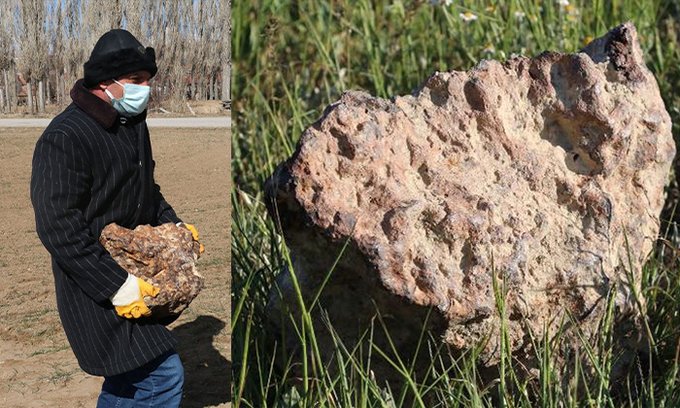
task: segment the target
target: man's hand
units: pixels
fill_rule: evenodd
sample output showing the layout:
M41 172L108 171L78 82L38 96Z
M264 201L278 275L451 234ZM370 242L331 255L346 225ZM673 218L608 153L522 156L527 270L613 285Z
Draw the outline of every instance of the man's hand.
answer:
M203 245L199 241L199 234L196 228L193 224L190 224L181 222L176 224L187 229L192 233L192 237L194 241L199 242L199 253L201 254L203 253L205 249Z
M145 303L143 298L146 296L154 297L158 295L160 289L139 278L129 275L126 281L111 299L112 303L115 307L116 312L119 316L130 319L136 319L141 317L150 315L151 311Z

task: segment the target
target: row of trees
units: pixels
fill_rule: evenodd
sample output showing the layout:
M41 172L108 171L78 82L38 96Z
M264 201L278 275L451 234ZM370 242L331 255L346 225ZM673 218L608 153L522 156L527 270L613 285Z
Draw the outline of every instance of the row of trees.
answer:
M162 107L168 110L183 110L189 100L230 100L230 68L231 0L0 0L0 112L9 113L22 109L31 113L44 112L47 104L66 105L70 103L69 92L74 82L83 75L83 66L98 38L111 28L125 28L133 34L145 45L155 47L159 70L153 82L152 107Z

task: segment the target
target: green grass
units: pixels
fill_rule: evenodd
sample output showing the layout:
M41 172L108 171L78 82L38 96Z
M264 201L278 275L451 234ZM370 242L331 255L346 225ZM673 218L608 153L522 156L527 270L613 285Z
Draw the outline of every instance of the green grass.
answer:
M52 373L48 376L45 379L54 384L65 384L71 380L74 374L78 370L74 369L70 370L65 370L57 364L52 364Z
M61 345L57 345L40 349L30 353L28 357L32 357L40 355L49 354L58 352L69 349L69 347L66 343Z
M563 371L554 363L563 344L547 333L534 333L536 358L541 368L535 378L529 380L518 374L505 330L500 333L503 350L500 379L491 387L480 386L475 361L480 350L473 349L461 356L448 356L424 331L421 346L431 362L424 379L407 358L374 341L377 335L390 339L378 317L358 347L344 343L330 324L318 325L317 305L298 299L297 312L287 315L294 330L285 334L301 345L305 358L289 365L265 333L266 309L277 275L291 267L286 248L264 208L262 185L278 164L290 156L303 129L319 118L323 109L347 89L363 89L381 98L410 93L435 71L469 69L481 59L505 59L514 54L533 56L545 50L573 52L625 20L635 22L648 67L655 73L673 124L674 139L680 140L680 52L677 33L680 26L680 5L674 0L622 1L611 0L572 1L568 8L547 0L455 1L449 6L422 1L302 1L265 0L234 3L232 45L234 69L233 94L232 173L235 181L232 193L232 348L235 407L294 406L364 407L401 406L634 406L674 407L680 405L678 377L680 281L676 268L653 257L642 271L641 292L636 295L647 305L644 314L651 340L648 352L642 353L625 378L613 384L609 374L617 359L614 322L610 306L601 315L600 336L592 341L581 335L581 356ZM389 359L404 381L390 388L374 378L370 367L380 358ZM317 337L327 335L336 343L333 369L326 366L319 355ZM499 281L496 311L504 322L503 289ZM675 225L663 224L670 242L678 242ZM470 11L478 18L467 23L458 15Z

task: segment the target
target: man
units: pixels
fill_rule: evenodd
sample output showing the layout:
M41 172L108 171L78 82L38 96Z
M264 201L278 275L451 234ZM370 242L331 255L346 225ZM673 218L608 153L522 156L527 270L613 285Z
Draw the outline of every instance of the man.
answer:
M145 118L150 89L147 82L157 73L154 48L146 48L129 32L119 29L109 31L99 39L84 67L84 79L77 81L71 92L72 103L50 123L36 144L31 182L31 197L35 212L37 233L51 255L59 314L67 337L82 369L91 374L105 377L97 407L121 406L178 407L181 400L183 381L183 368L175 350L176 340L165 326L169 321L156 320L144 302L144 296L156 296L158 289L128 273L117 264L97 241L104 226L114 222L130 229L143 224L156 225L181 222L154 182L151 146ZM195 229L187 224L197 240Z

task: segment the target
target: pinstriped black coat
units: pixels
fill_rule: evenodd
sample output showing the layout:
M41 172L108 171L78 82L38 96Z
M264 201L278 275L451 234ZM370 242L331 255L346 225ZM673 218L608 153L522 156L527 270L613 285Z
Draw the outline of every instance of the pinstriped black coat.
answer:
M130 320L117 316L109 299L125 281L127 274L98 243L100 232L108 224L114 222L131 229L141 224L158 225L162 223L180 221L171 207L167 204L153 178L153 162L149 136L144 114L126 121L106 102L89 92L79 80L71 92L73 103L52 121L37 142L32 163L31 197L35 213L37 233L51 256L59 314L68 340L83 370L94 375L110 376L134 369L175 347L177 341L162 323L149 319Z

